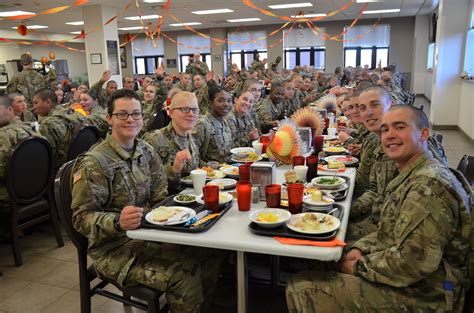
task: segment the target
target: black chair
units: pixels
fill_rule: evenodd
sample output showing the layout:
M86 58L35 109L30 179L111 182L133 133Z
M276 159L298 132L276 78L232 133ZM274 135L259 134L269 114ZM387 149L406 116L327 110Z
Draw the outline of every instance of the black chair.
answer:
M19 244L19 239L18 234L21 230L48 220L51 220L57 243L60 248L64 245L62 238L56 209L54 203L51 186L53 177L53 154L51 146L45 139L37 137L28 137L17 143L7 161L6 174L6 186L8 191L10 202L10 210L7 212L10 219L10 229L13 253L16 266L22 266L22 257Z
M71 203L72 199L71 190L71 174L74 161L69 161L62 166L56 175L54 192L56 204L59 214L61 218L61 222L67 233L77 250L79 267L80 287L81 313L91 313L91 299L93 295L97 294L152 313L159 312L166 312L167 308L166 304L160 311L160 297L163 292L144 286L122 287L112 280L104 278L98 276L93 265L87 267L87 255L88 239L76 231L72 223L72 212ZM108 284L112 284L121 291L123 295L111 292L104 289ZM146 301L147 304L131 299L132 297ZM98 279L97 283L92 283L93 279Z
M457 167L457 171L458 169L464 176L470 185L472 186L474 182L474 156L470 155L464 155L462 159L460 161Z
M75 159L78 155L89 150L89 148L101 139L101 135L98 129L93 126L83 125L76 129L73 134L70 142L69 147L67 158L68 161Z
M151 118L150 121L147 126L147 131L151 131L156 129L160 129L168 125L171 120L171 119L168 115L166 110L161 110L159 111L154 113Z

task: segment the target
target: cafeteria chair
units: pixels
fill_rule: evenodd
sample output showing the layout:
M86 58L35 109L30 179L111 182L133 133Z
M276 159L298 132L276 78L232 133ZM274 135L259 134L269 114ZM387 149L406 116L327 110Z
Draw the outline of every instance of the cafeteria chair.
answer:
M6 185L9 196L10 204L9 210L5 212L9 217L10 231L13 254L16 266L21 266L23 263L19 239L18 235L20 231L48 220L51 220L58 247L64 246L51 188L54 167L53 158L53 152L51 146L45 139L38 137L27 137L16 144L7 160L6 169Z
M461 172L464 176L470 185L472 186L474 182L474 156L470 155L464 155L460 161L457 167L457 170Z
M147 126L147 131L151 131L153 130L160 129L168 125L171 120L169 116L168 115L166 110L161 110L154 113L151 118L150 121Z
M91 146L92 146L101 139L101 136L98 129L96 127L87 125L82 125L75 130L72 136L69 146L67 157L68 161L75 159L79 155L84 152L88 151Z
M72 199L71 188L71 176L74 163L74 159L64 164L57 173L54 185L54 195L59 214L61 218L61 222L71 240L77 249L79 269L80 291L81 313L91 313L91 297L97 294L122 303L151 313L160 312L167 312L168 308L166 304L160 309L160 297L165 294L157 290L142 285L127 287L122 287L114 281L103 277L99 277L93 265L87 266L87 252L88 242L87 238L75 230L72 221L72 212L71 203ZM115 293L104 289L109 284L115 286L122 294ZM145 301L144 303L132 299L132 297Z

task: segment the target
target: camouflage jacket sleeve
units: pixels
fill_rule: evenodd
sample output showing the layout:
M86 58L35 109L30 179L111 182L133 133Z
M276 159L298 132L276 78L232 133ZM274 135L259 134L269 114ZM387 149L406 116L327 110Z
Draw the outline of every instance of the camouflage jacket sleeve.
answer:
M400 206L400 213L392 226L394 241L392 245L378 251L377 245L373 245L373 250L358 260L354 266L353 273L370 281L398 287L404 287L409 286L423 279L438 269L442 260L445 247L453 235L455 214L452 209L457 206L457 199L445 189L442 185L435 182L427 183L431 186L419 183L413 185L403 199L394 199L394 206ZM379 230L378 237L385 235ZM392 194L393 199L398 196ZM359 243L354 245L357 247Z
M158 153L154 152L153 157L151 160L151 184L150 189L151 193L150 200L150 208L156 207L156 205L160 202L167 196L167 192L168 186L167 177L164 172L164 167L159 157Z
M373 164L374 160L374 151L378 145L378 139L376 135L372 133L366 137L361 149L360 164L356 171L355 186L358 192L362 193L369 189L370 183L369 179L371 168Z
M48 73L45 79L46 83L46 86L50 86L58 84L57 83L57 73L55 69L51 68Z
M71 207L73 210L73 222L75 229L95 243L104 239L119 234L114 227L114 220L122 208L117 208L116 212L105 212L104 208L109 199L108 179L98 161L93 157L86 157L78 170L75 171L73 180L72 199Z
M268 131L272 129L273 126L271 122L275 120L272 113L272 111L271 104L268 104L264 99L264 101L260 103L257 107L257 112L259 123L259 125L262 131L262 133L268 133Z
M370 253L372 247L376 245L377 239L377 233L375 232L367 235L358 240L351 248L356 248L360 250L365 255Z
M19 83L18 77L15 74L9 81L7 85L6 90L7 93L11 93L18 92L17 87L17 86Z
M55 119L51 120L49 118L45 120L40 124L40 131L41 135L47 139L51 146L55 154L57 154L57 149L59 148L63 138L65 138L67 130L63 125L65 123L60 123Z
M202 120L199 120L196 126L196 131L193 135L193 138L194 142L199 150L199 153L202 161L207 154L209 146L210 138L210 134L209 127L204 119L200 119Z
M97 91L99 94L102 90L102 86L106 82L101 79L98 80L100 81L98 81L91 86L90 89L93 90Z

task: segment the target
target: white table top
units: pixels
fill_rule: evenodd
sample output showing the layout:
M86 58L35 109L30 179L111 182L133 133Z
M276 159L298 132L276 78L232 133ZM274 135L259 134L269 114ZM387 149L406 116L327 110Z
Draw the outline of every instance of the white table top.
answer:
M131 231L127 231L127 236L134 239L138 239L212 248L285 256L297 257L320 260L324 261L339 260L342 254L342 247L324 247L287 245L281 244L271 237L260 236L252 233L248 228L250 222L248 215L252 210L257 209L264 208L266 202L262 201L257 204L252 204L251 210L247 212L242 212L238 211L237 203L234 200L234 204L225 215L206 232L200 233L187 233L168 231L149 229L139 229ZM350 185L348 194L345 200L337 203L341 204L346 208L337 237L344 242L348 221L350 204L354 187L355 173L355 168L349 168L343 173L336 174L350 177ZM289 166L282 166L277 168L276 173L276 181L283 181L283 173L291 167ZM318 174L324 174L333 175L333 173L318 171Z

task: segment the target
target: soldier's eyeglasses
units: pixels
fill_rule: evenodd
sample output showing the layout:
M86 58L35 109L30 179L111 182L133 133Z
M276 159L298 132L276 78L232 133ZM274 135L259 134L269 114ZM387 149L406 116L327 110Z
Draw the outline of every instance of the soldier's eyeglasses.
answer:
M200 110L199 108L181 107L176 107L178 108L173 108L169 110L179 110L183 113L187 113L192 112L193 114L197 114L201 111Z
M135 112L131 113L123 112L117 112L119 113L114 113L110 114L113 116L114 115L120 120L127 120L129 116L131 116L133 120L140 120L142 117L142 112Z

